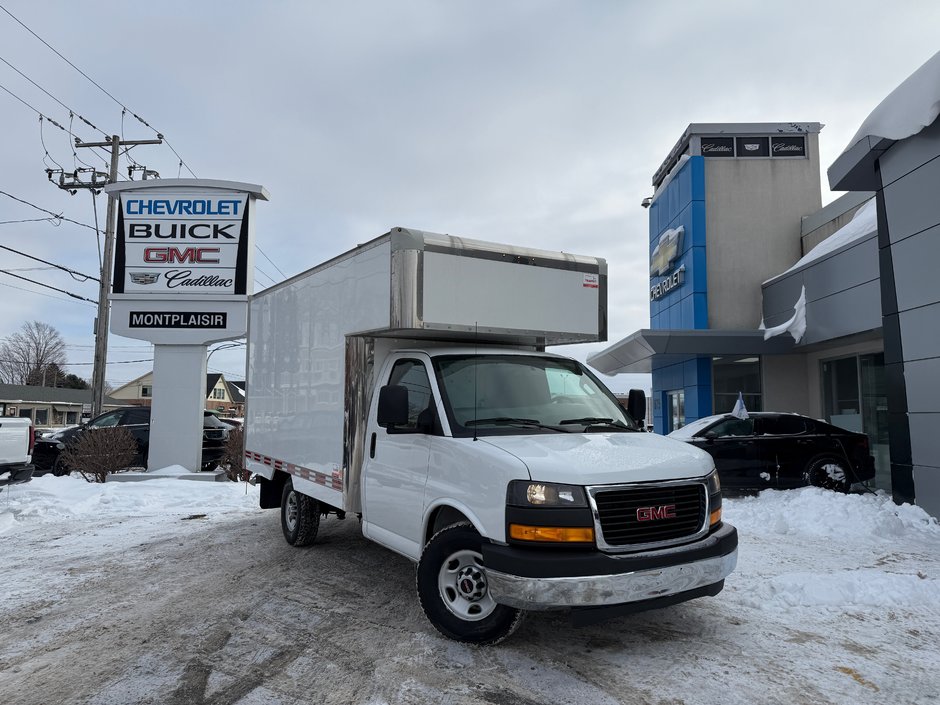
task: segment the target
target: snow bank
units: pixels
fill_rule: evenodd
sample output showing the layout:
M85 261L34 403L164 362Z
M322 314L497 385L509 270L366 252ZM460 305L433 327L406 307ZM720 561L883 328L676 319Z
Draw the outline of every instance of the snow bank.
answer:
M786 491L765 491L756 497L726 500L725 518L738 528L740 541L738 569L729 579L734 600L745 607L778 613L795 609L843 610L849 608L940 610L940 576L927 556L935 555L940 544L940 523L917 506L895 505L887 494L847 495L811 488ZM794 560L791 547L799 546L800 560Z
M907 607L926 608L940 608L940 581L923 574L895 574L872 568L862 569L844 570L828 574L816 572L797 572L774 577L760 583L756 591L752 592L746 602L756 608L776 611L785 608L817 606L837 608L853 607L858 608L864 607L899 608Z
M108 516L116 517L170 515L198 513L249 512L258 510L258 488L244 483L222 482L198 482L168 478L150 479L140 482L89 483L79 477L58 477L44 475L22 485L16 486L0 507L6 514L10 514L16 522L49 522L61 519L96 519ZM0 517L0 533L10 529L14 523Z
M811 538L825 537L842 540L850 536L853 543L879 544L893 542L912 533L923 533L940 540L940 523L922 509L908 504L896 505L887 494L842 495L822 489L808 487L789 491L765 491L757 496L726 501L725 517L743 533L800 536Z

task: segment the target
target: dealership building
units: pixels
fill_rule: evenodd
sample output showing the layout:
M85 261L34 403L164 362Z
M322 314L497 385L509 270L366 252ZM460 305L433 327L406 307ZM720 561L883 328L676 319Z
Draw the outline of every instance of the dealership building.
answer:
M654 431L666 434L692 420L731 410L740 392L748 410L799 412L869 436L877 470L874 485L940 516L940 421L940 279L933 270L940 253L940 122L932 105L940 99L940 53L889 95L862 126L849 148L827 169L831 189L847 193L822 207L818 142L822 124L805 122L690 124L652 177L654 195L642 201L649 213L650 329L639 330L589 358L590 364L605 374L651 372Z

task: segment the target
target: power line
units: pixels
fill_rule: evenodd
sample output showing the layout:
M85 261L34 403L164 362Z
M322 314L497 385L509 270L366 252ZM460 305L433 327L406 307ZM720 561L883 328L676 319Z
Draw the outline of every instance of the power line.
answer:
M260 246L256 245L256 249L269 261L281 275L284 279L288 278L286 274L272 261L260 247Z
M14 71L57 103L69 112L70 116L73 114L90 127L106 137L109 135L93 124L87 119L64 103L40 85L1 56L0 60Z
M108 365L121 364L133 364L145 362L152 362L154 358L149 358L147 359L143 359L123 361L111 361L107 363ZM84 366L93 365L96 363L92 362L70 362L56 363L59 367L74 366ZM0 359L0 362L21 362L17 360L4 360Z
M60 214L57 214L47 209L38 206L30 202L12 195L4 191L0 190L0 194L31 207L37 210L48 214L61 221L69 222L94 231L97 233L98 229L93 226L77 221L65 217Z
M31 110L39 115L40 119L41 120L45 119L57 127L64 132L69 132L66 128L53 119L45 115L39 110L4 86L0 83L0 88Z
M57 227L60 223L55 221L57 220L53 217L49 217L45 218L41 218L27 219L4 221L0 221L0 225L13 224L18 224L30 222L49 222Z
M256 265L255 268L256 273L260 274L267 278L272 284L272 285L277 283L273 278L268 275Z
M4 274L47 288L63 293L73 298L91 303L97 305L97 302L82 296L73 293L66 290L51 286L13 273L5 270L0 270L0 273Z
M16 286L5 282L0 282L0 286L8 287L17 290L65 302L74 303L73 299L68 299L25 288Z
M0 5L1 9L27 31L95 86L113 101L128 112L142 124L157 134L176 156L179 160L180 165L185 167L194 178L197 178L195 174L161 133L154 128L141 117L131 110L103 87L32 30L2 5Z
M67 267L53 263L37 257L28 254L7 246L0 245L0 249L4 249L28 258L51 266L55 268L66 272L72 275L76 275L84 278L84 280L93 280L97 282L101 282L98 278L78 272Z

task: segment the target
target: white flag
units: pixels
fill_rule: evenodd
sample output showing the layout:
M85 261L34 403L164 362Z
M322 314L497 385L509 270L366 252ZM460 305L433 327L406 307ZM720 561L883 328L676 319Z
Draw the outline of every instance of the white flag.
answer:
M746 421L749 417L747 410L745 406L742 393L739 391L739 396L730 415Z

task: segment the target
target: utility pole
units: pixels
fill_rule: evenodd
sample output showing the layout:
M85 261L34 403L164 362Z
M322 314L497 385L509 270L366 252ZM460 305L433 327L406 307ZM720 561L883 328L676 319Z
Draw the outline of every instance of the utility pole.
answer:
M101 271L99 297L95 331L95 351L92 387L92 417L99 415L103 407L107 351L107 339L109 327L109 312L108 297L111 287L111 268L117 216L117 207L119 199L109 194L108 199L104 251ZM120 151L121 146L152 145L163 143L161 134L154 140L121 140L119 136L114 135L105 142L83 142L76 138L76 147L109 147L111 151L109 183L117 183Z

